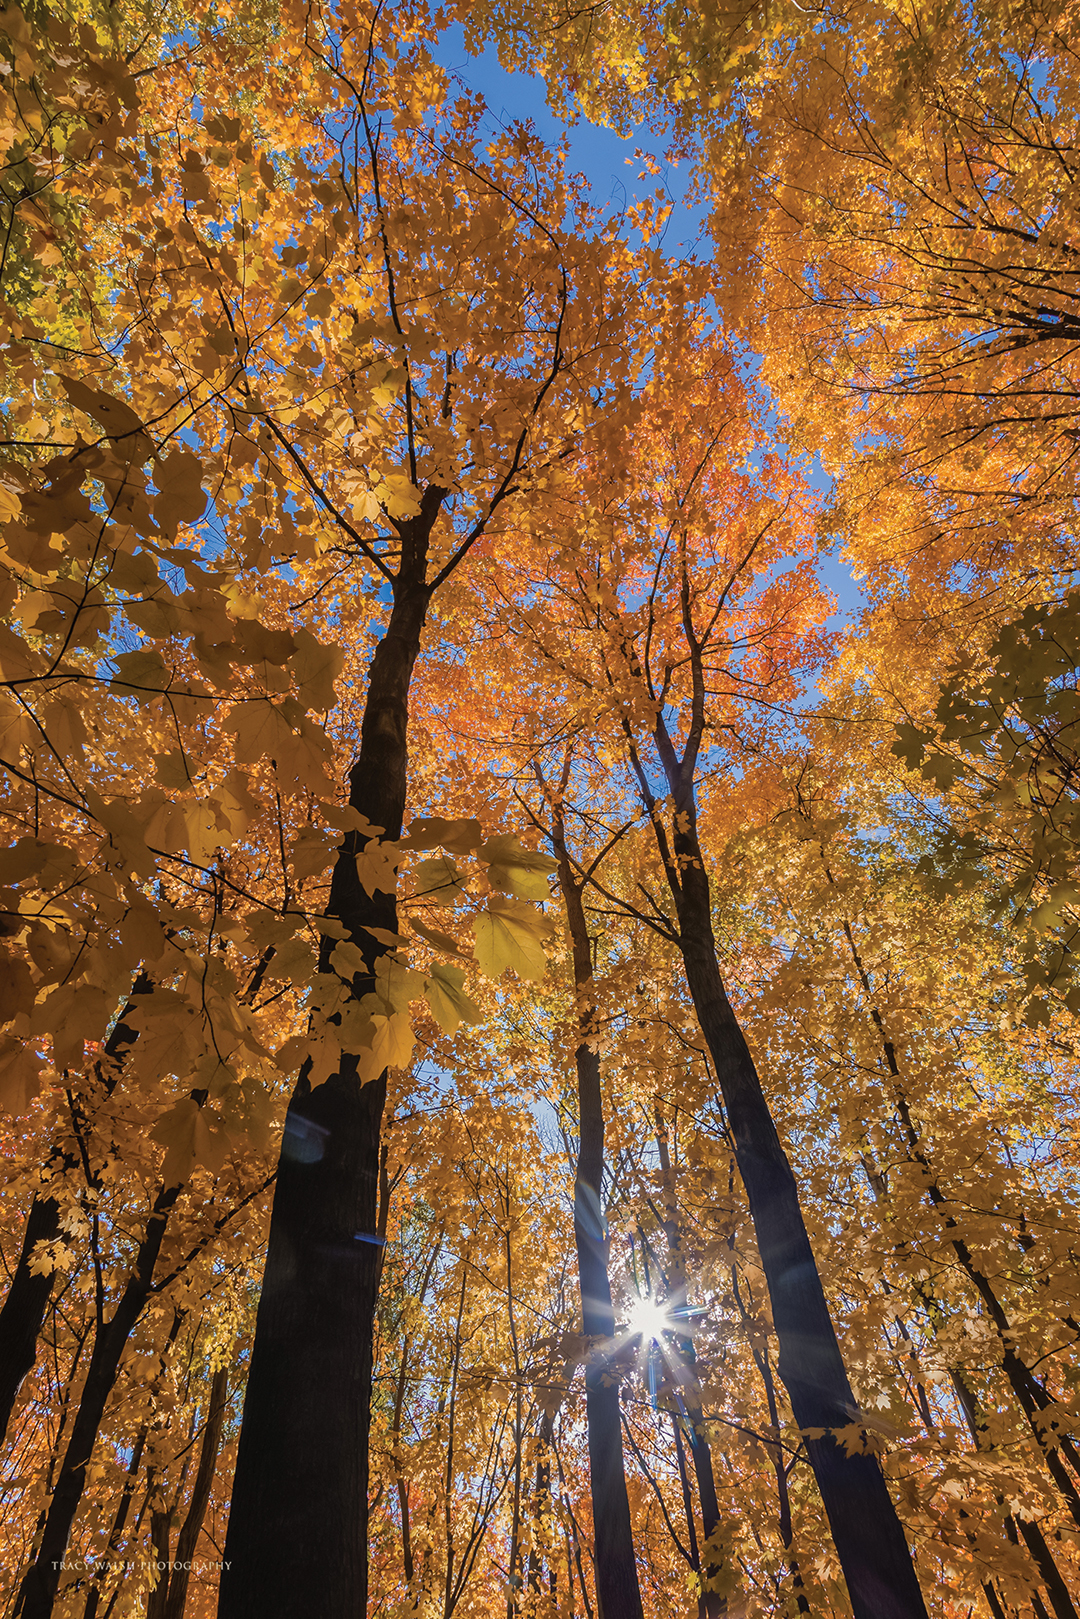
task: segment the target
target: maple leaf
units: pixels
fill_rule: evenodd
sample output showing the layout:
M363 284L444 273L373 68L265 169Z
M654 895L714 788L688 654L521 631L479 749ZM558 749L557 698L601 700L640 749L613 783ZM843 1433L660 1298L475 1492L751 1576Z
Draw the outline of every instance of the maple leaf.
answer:
M553 932L552 924L534 906L495 895L485 911L473 920L475 958L487 976L498 979L507 968L512 968L522 978L534 982L543 979L547 964L543 945Z
M41 1086L41 1064L33 1048L26 1041L9 1036L0 1037L0 1109L9 1114L22 1114L27 1112L38 1094Z
M478 858L488 863L488 876L493 886L524 899L543 900L548 898L548 886L545 878L557 869L557 861L549 856L524 848L513 835L503 835L486 841L478 851Z
M189 449L178 449L156 465L153 476L159 490L154 502L154 515L162 529L173 535L181 523L193 523L201 516L206 506L207 498L201 487L202 467L198 457Z
M447 964L440 964L434 968L425 986L425 997L433 1015L446 1035L453 1035L462 1022L474 1023L482 1021L482 1012L464 991L465 975L463 969Z
M318 712L332 708L336 702L335 682L344 665L344 655L341 648L333 644L321 644L306 627L302 626L294 633L296 648L289 662L297 683L299 697L307 707Z

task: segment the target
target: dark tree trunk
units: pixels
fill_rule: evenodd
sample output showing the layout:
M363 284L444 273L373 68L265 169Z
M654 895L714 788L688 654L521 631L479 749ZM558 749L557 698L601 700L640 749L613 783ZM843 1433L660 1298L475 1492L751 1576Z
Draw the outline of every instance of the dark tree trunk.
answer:
M596 1592L601 1619L641 1619L642 1610L624 1469L619 1384L612 1362L615 1319L608 1273L608 1237L603 1210L604 1118L599 1056L593 1045L592 967L590 946L580 888L569 864L561 812L557 806L553 817L553 843L559 863L559 876L571 934L579 1039L576 1054L580 1139L574 1191L574 1221L584 1334L596 1341L586 1366L586 1406L594 1532Z
M884 1060L894 1086L894 1102L906 1138L909 1156L921 1169L928 1198L941 1215L959 1263L980 1296L998 1334L1002 1349L1002 1366L1010 1386L1024 1414L1049 1471L1067 1505L1074 1524L1080 1528L1080 1493L1061 1459L1059 1451L1067 1457L1075 1473L1080 1471L1080 1455L1068 1434L1048 1434L1047 1426L1038 1418L1056 1403L1014 1349L1011 1322L990 1280L976 1262L965 1240L958 1233L956 1220L949 1211L949 1202L931 1168L904 1087L894 1044L889 1037L879 1008L875 1004L870 978L859 951L849 921L843 921L843 928L869 1007L870 1016L881 1040ZM870 1183L879 1200L885 1193L879 1177ZM830 885L836 886L828 866L824 868Z
M702 1522L703 1539L706 1547L719 1526L720 1515L710 1446L707 1433L692 1337L676 1333L675 1346L679 1357L675 1367L680 1386L680 1398L697 1486ZM657 1147L661 1170L664 1201L664 1228L668 1249L669 1298L676 1307L687 1305L689 1293L684 1249L666 1126L658 1103L655 1109ZM713 1590L704 1590L703 1605L707 1619L721 1619L727 1612L727 1601ZM720 1569L706 1549L702 1573L705 1581L715 1578Z
M1077 1613L1048 1543L1035 1523L1019 1520L1010 1513L1005 1516L1006 1535L1015 1546L1022 1538L1040 1574L1054 1609L1055 1619L1078 1619ZM985 1452L993 1449L975 1394L962 1370L956 1369L950 1373L953 1386L976 1450ZM931 1317L945 1314L938 1308Z
M200 1449L199 1462L188 1510L177 1540L174 1568L168 1580L168 1589L163 1608L164 1619L183 1619L190 1579L190 1565L194 1556L209 1500L215 1474L226 1407L229 1370L227 1366L217 1370L212 1378L208 1411Z
M50 1505L36 1561L25 1575L16 1604L16 1619L49 1619L62 1572L61 1566L85 1483L86 1474L107 1401L114 1386L125 1345L147 1301L169 1214L181 1188L163 1189L156 1198L134 1268L111 1319L98 1330L81 1398Z
M127 1520L149 1430L148 1424L144 1423L140 1430L133 1448L120 1500L115 1513L104 1555L94 1575L84 1612L84 1619L96 1619L104 1582L117 1549Z
M239 1444L219 1598L218 1619L363 1619L367 1589L368 1447L373 1327L382 1256L378 1228L380 1130L386 1090L386 1073L367 1085L359 1081L357 1058L345 1053L339 1071L314 1089L301 1071L286 1120ZM406 799L408 694L430 592L425 582L428 538L444 495L429 488L418 517L401 526L402 553L390 621L372 662L358 757L349 774L349 803L392 840L400 835ZM359 882L354 856L369 841L359 833L348 833L334 869L327 915L339 919L364 956L365 968L352 982L354 999L373 989L375 962L385 950L366 928L397 930L396 898L391 894L368 895ZM331 940L320 965L327 971Z
M674 782L676 828L667 867L679 922L681 947L691 998L718 1077L766 1277L780 1352L779 1369L799 1428L831 1430L805 1441L857 1619L926 1619L926 1611L904 1534L875 1455L849 1454L830 1431L858 1422L859 1413L851 1391L799 1203L795 1178L778 1136L753 1060L725 991L716 958L708 879L696 830L696 809L692 789L676 775Z
M22 1247L0 1316L0 1442L5 1437L19 1389L34 1365L38 1338L47 1312L56 1272L32 1273L30 1264L36 1245L55 1241L60 1233L60 1203L53 1196L35 1196L31 1204L24 1231ZM73 1160L64 1167L72 1169L76 1166Z
M18 1261L0 1315L0 1443L5 1437L20 1386L35 1364L37 1342L51 1297L55 1273L33 1274L30 1264L37 1244L55 1241L60 1233L60 1203L53 1196L35 1196L31 1202ZM138 1032L124 1022L124 1015L133 1008L129 1002L106 1042L103 1056L113 1064L138 1037ZM62 1172L77 1169L79 1161L75 1154L62 1153L54 1163ZM148 975L139 973L131 993L144 995L152 986ZM114 1088L120 1069L106 1070L105 1085L106 1095Z

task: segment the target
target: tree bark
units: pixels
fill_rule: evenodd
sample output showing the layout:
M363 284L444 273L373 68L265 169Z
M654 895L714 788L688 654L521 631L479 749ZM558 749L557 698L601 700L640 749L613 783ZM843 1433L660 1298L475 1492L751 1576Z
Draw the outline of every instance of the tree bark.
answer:
M172 1571L163 1608L163 1619L183 1619L190 1579L190 1565L194 1556L209 1500L216 1468L226 1408L229 1368L224 1366L215 1371L212 1379L207 1417L201 1444L199 1462L187 1513L178 1537L175 1556L175 1566Z
M0 1444L5 1437L19 1389L35 1363L37 1342L49 1304L56 1272L34 1273L30 1267L36 1245L55 1241L60 1233L60 1203L55 1197L34 1195L28 1215L21 1249L3 1307L0 1311ZM138 1039L138 1032L123 1021L126 1013L134 1009L129 1000L104 1047L104 1057L115 1061ZM75 1153L59 1153L53 1162L64 1172L76 1169L80 1161ZM140 972L132 988L132 994L144 994L153 986L147 974ZM119 1067L105 1079L106 1095L114 1088L119 1072Z
M170 1212L181 1188L163 1189L156 1198L134 1268L111 1319L99 1329L70 1438L50 1504L37 1558L22 1581L15 1609L16 1619L50 1619L73 1521L81 1500L86 1474L107 1401L115 1383L124 1347L147 1301Z
M676 815L672 851L665 861L679 924L680 945L693 1004L718 1077L767 1283L780 1352L779 1370L800 1429L827 1431L805 1441L857 1619L926 1619L926 1610L904 1535L876 1455L860 1452L850 1456L833 1434L859 1420L799 1203L795 1177L778 1136L751 1054L724 988L716 957L708 879L696 828L696 807L692 786L676 767L669 771Z
M302 1069L287 1114L239 1443L219 1598L218 1619L357 1619L367 1611L368 1446L374 1314L383 1253L377 1230L381 1126L387 1075L365 1085L359 1081L357 1057L344 1053L339 1071L315 1089ZM392 840L401 834L407 783L408 692L430 594L425 578L428 541L444 492L429 487L417 517L400 525L401 559L388 628L372 660L358 756L349 776L349 804ZM398 929L394 894L368 894L360 884L354 857L370 839L350 831L334 866L327 916L339 919L364 956L365 969L352 982L354 1000L374 989L376 960L387 950L366 929ZM328 970L333 941L325 941L321 969Z
M578 1010L578 1043L575 1054L578 1096L580 1140L574 1187L574 1220L584 1335L593 1341L586 1367L586 1408L594 1531L596 1594L601 1619L641 1619L642 1610L625 1477L618 1378L612 1364L615 1319L608 1273L608 1236L603 1210L604 1120L599 1056L594 1045L591 950L579 883L575 879L568 856L561 806L553 806L552 839L572 943L574 979Z
M675 1333L675 1346L679 1357L676 1368L680 1384L680 1396L698 1491L705 1548L704 1581L714 1578L719 1571L716 1563L709 1558L708 1544L718 1528L720 1517L711 1452L704 1417L700 1384L696 1370L696 1359L692 1339L689 1335ZM664 1228L668 1252L669 1278L669 1298L680 1306L688 1302L688 1277L666 1126L657 1101L654 1112L664 1200ZM707 1619L721 1619L727 1611L727 1601L713 1590L704 1589L703 1602Z

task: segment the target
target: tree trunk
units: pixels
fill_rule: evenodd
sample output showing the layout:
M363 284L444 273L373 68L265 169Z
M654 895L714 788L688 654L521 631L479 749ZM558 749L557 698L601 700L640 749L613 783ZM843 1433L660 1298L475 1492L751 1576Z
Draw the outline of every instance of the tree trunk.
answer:
M383 1252L377 1231L381 1126L387 1075L365 1085L359 1082L357 1056L344 1053L339 1071L315 1089L302 1069L287 1114L239 1443L218 1608L220 1619L358 1619L366 1612L369 1418L374 1314ZM349 774L349 804L392 840L400 836L406 796L408 693L430 593L425 583L428 538L444 495L429 488L418 517L400 525L402 553L389 624L372 662L357 759ZM366 969L352 980L356 1000L373 989L375 962L385 951L366 928L397 930L395 895L369 895L360 884L354 857L370 839L350 831L334 866L327 915L339 919L363 955ZM321 969L326 971L333 941L325 941Z
M696 830L696 809L692 789L676 775L674 857L666 862L680 928L680 948L697 1017L713 1060L735 1146L768 1287L780 1352L779 1369L799 1428L828 1430L805 1441L857 1619L926 1619L926 1610L905 1538L876 1455L865 1453L848 1454L833 1432L859 1420L800 1207L795 1178L777 1133L752 1057L727 996L716 959L708 879Z
M1056 1619L1079 1619L1048 1543L1035 1523L1016 1518L1010 1513L1005 1516L1006 1533L1014 1545L1022 1538L1038 1570L1051 1600ZM950 1376L976 1451L993 1450L986 1437L986 1426L981 1417L975 1395L962 1371L953 1369Z
M37 1557L23 1579L15 1609L16 1619L50 1619L73 1521L81 1500L87 1470L106 1405L116 1379L124 1347L146 1303L169 1215L181 1188L163 1189L157 1196L133 1270L111 1319L98 1330L76 1417L52 1497Z
M55 1241L60 1233L60 1203L54 1196L34 1196L29 1210L20 1253L0 1316L0 1443L4 1439L21 1383L34 1367L37 1341L48 1307L56 1272L34 1274L30 1267L36 1245ZM104 1046L104 1057L115 1060L138 1039L138 1032L124 1022L124 1015L133 1009L129 1000ZM153 985L147 974L140 972L132 988L132 994L146 994ZM66 1172L79 1167L76 1154L58 1154L60 1168ZM104 1080L107 1095L114 1088L119 1068Z
M905 1134L909 1158L918 1165L924 1177L928 1199L940 1215L959 1263L981 1298L1000 1338L1003 1370L1043 1456L1046 1466L1066 1503L1075 1525L1080 1528L1080 1493L1061 1460L1058 1446L1076 1470L1080 1469L1080 1458L1069 1435L1050 1436L1038 1416L1056 1404L1013 1348L1013 1336L1008 1316L988 1277L975 1262L966 1241L959 1235L955 1218L948 1211L949 1200L943 1192L925 1154L904 1086L894 1045L887 1032L884 1020L874 1000L870 978L858 949L850 923L845 919L842 925L859 978L869 1004L869 1014L882 1043L883 1057L893 1083L895 1108ZM884 1188L870 1180L876 1196L881 1197ZM831 885L836 886L827 864L824 869Z
M703 1576L706 1581L715 1577L719 1569L708 1553L708 1544L718 1528L720 1517L711 1452L705 1423L693 1341L689 1335L676 1333L674 1346L679 1354L675 1369L679 1382L682 1413L685 1419L701 1512L703 1537L706 1548ZM688 1278L666 1125L657 1101L654 1113L664 1201L664 1228L668 1251L669 1297L678 1306L688 1303ZM721 1619L727 1611L727 1601L714 1591L704 1590L703 1599L707 1619Z
M586 1408L594 1530L596 1593L601 1619L641 1619L642 1609L625 1478L618 1379L610 1365L615 1323L608 1271L608 1238L603 1210L604 1122L599 1056L594 1047L591 952L580 888L573 875L568 856L561 807L554 806L552 836L572 942L579 1039L575 1054L579 1110L580 1140L574 1187L574 1220L584 1335L594 1341L586 1367Z
M212 1489L226 1408L229 1367L223 1366L215 1372L212 1379L207 1417L201 1444L199 1462L188 1510L177 1540L175 1559L163 1608L163 1619L183 1619L190 1579L191 1566Z

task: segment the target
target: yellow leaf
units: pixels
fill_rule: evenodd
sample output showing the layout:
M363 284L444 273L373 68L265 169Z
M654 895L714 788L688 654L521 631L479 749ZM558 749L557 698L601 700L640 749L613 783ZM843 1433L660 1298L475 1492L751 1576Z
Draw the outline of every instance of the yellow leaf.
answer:
M155 697L169 688L172 677L159 652L150 649L118 654L112 660L117 670L117 675L110 683L112 689L122 695L132 694L143 699Z
M181 1185L188 1179L197 1162L203 1164L213 1173L217 1173L223 1166L229 1151L229 1140L219 1122L208 1108L202 1107L191 1097L186 1097L169 1109L158 1119L150 1133L151 1139L166 1147L161 1179L166 1187Z
M0 882L6 885L20 882L40 871L46 863L56 846L30 837L22 837L13 844L0 851Z
M154 502L154 515L161 528L174 536L179 523L194 523L203 514L207 498L201 487L202 467L198 457L189 449L180 449L172 454L154 469L153 477L159 491Z
M0 1109L9 1114L21 1114L27 1112L39 1092L41 1083L40 1060L32 1045L9 1036L0 1041Z
M467 896L468 890L462 882L457 868L447 855L418 862L412 872L415 881L414 898L429 897L441 904L452 905Z
M439 817L417 817L410 825L407 836L401 841L401 847L409 849L425 849L440 847L461 855L466 855L481 842L483 833L479 821L473 818L462 818L450 820Z
M445 1033L452 1036L462 1021L473 1023L483 1020L481 1011L463 989L465 975L463 969L447 964L440 964L434 968L426 987L426 999L433 1015Z
M448 935L421 922L415 918L410 916L408 922L413 931L423 939L436 948L450 954L461 956L463 953L456 941Z
M375 964L375 990L363 997L361 1004L366 1010L384 1016L406 1011L411 1001L420 997L424 988L423 976L392 956L384 955L378 958Z
M309 825L300 828L289 850L289 858L294 874L297 879L322 874L332 862L338 841L336 834L325 832Z
M400 474L387 474L382 480L375 492L377 499L390 517L397 519L406 519L417 516L421 510L420 492L407 476Z
M275 953L268 970L272 977L285 979L297 986L303 986L316 970L316 956L311 944L303 936L295 936L275 947Z
M321 644L307 628L299 628L293 637L297 648L288 662L295 676L300 698L308 708L320 712L333 707L336 702L335 681L344 666L344 652L335 644Z
M377 1015L370 1019L373 1027L368 1046L358 1053L358 1071L361 1083L368 1083L378 1078L386 1067L406 1067L411 1059L414 1043L414 1037L408 1012L399 1012L387 1017Z
M478 851L478 858L488 864L488 878L494 886L524 899L544 900L550 897L546 877L557 869L557 861L546 855L524 848L513 835L503 835L487 841Z
M23 706L5 693L0 693L0 753L12 761L17 760L19 750L23 745L32 746L40 737L37 727Z
M358 879L367 893L372 896L377 892L392 894L396 891L397 879L397 866L400 859L397 842L381 841L376 839L368 843L363 850L355 855Z
M538 981L544 977L546 962L542 941L553 932L551 925L542 914L529 905L494 895L486 912L474 919L474 956L487 976L498 978L509 967L525 980Z
M26 961L3 953L0 957L0 1023L7 1023L17 1016L31 1012L34 1005L36 994L30 967Z
M142 422L129 404L101 390L93 389L80 380L61 375L60 380L72 404L89 415L104 428L107 436L114 439L143 434Z
M139 896L131 900L129 908L120 924L119 931L121 942L130 955L133 964L144 961L151 962L160 958L164 951L166 943L165 934L156 913L151 905Z
M294 746L297 740L278 707L267 699L258 698L235 705L224 719L222 727L236 735L236 760L241 763L254 763L264 757L279 758Z

